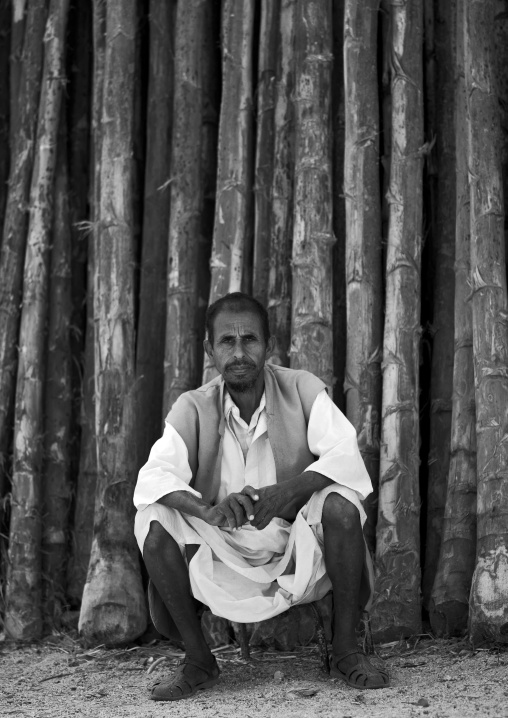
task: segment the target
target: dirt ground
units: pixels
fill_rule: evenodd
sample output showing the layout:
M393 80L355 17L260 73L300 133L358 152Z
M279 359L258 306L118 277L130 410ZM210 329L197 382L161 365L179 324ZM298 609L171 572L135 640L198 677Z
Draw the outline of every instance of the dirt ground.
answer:
M311 645L286 654L271 650L253 651L250 663L243 662L234 646L215 650L222 670L221 682L216 688L197 693L193 698L171 703L150 701L148 690L153 681L169 673L181 654L169 643L160 641L116 650L103 648L85 649L71 635L57 635L30 646L0 641L0 715L31 718L86 716L97 718L157 718L161 717L300 718L317 716L338 718L423 716L468 718L472 716L508 718L508 651L504 648L473 648L464 640L437 640L424 636L412 640L376 647L391 672L391 685L387 690L359 691L320 673L317 649Z

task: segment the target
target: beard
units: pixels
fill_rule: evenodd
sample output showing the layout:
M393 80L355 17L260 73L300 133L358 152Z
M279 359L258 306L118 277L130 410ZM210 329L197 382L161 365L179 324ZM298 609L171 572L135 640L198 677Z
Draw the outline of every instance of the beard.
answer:
M250 390L255 386L259 372L253 376L252 372L245 376L229 376L225 377L228 386L233 392L243 393ZM255 365L249 362L234 362L227 367L225 374L228 375L228 369L235 367L244 367L256 370L255 369Z

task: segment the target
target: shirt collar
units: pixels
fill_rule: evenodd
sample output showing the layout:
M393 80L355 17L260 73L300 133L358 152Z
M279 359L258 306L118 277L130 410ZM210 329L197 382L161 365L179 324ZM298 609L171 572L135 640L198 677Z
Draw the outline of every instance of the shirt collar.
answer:
M230 421L231 415L238 420L240 417L239 409L232 398L225 385L224 388L224 414L226 421ZM255 426L262 412L266 407L266 394L264 390L258 407L253 414L251 421L250 426Z

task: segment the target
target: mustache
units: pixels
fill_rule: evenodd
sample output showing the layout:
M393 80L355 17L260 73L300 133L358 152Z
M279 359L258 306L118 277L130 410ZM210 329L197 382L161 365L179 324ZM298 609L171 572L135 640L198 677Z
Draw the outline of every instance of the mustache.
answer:
M226 365L226 369L228 369L232 367L246 367L255 368L255 364L254 363L247 360L234 360L232 361Z

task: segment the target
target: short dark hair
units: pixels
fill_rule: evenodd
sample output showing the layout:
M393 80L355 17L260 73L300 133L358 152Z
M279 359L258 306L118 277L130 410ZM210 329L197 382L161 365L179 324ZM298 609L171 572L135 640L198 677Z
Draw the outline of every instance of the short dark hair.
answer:
M215 317L222 311L239 312L249 311L258 316L261 322L262 330L265 342L267 344L270 337L269 319L267 311L263 305L253 297L241 292L233 292L225 295L210 305L207 310L205 320L208 339L213 345L213 326Z

